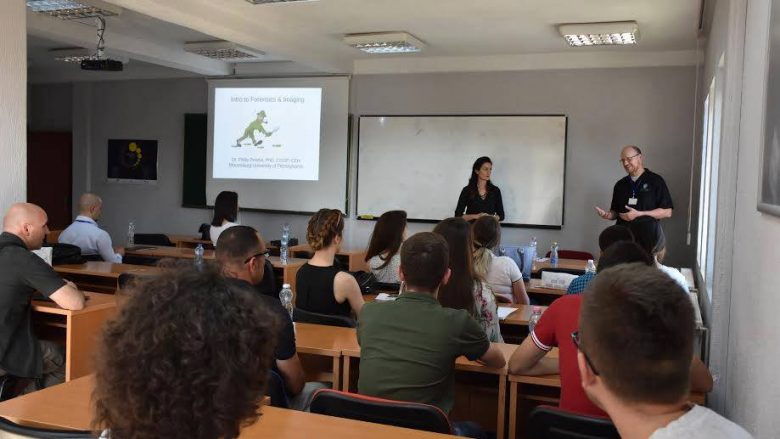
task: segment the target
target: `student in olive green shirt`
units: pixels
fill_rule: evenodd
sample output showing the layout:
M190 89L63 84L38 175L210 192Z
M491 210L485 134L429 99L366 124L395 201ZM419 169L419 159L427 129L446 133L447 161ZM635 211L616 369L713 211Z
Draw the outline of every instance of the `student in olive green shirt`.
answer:
M357 333L361 349L360 374L358 385L359 393L390 399L425 403L437 406L447 414L453 407L453 377L456 358L463 355L472 360L478 360L490 367L503 367L506 361L499 350L491 345L481 327L466 311L441 307L436 298L439 286L450 278L448 246L441 236L428 232L416 234L403 243L401 254L400 279L406 285L399 298L392 302L366 303L362 309Z

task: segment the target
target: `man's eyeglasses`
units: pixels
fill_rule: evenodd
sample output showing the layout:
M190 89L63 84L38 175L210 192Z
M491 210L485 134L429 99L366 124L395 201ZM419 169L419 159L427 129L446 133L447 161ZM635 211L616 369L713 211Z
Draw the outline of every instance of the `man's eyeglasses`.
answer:
M636 154L630 157L624 158L619 159L619 163L622 164L630 162L641 154Z
M579 333L579 331L575 331L571 333L571 337L572 341L579 351L583 353L584 356L587 363L595 375L599 375L599 374L588 355L581 347Z
M270 256L270 251L266 250L262 252L259 252L247 258L244 262L244 264L246 264L250 262L253 258L265 257L266 258Z

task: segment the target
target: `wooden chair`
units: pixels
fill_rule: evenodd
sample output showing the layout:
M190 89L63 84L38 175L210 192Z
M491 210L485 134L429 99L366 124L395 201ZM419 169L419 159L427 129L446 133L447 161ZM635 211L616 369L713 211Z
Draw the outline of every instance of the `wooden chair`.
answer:
M353 318L344 316L323 314L303 310L299 308L295 308L293 312L293 321L295 322L316 324L341 327L356 328L356 322Z

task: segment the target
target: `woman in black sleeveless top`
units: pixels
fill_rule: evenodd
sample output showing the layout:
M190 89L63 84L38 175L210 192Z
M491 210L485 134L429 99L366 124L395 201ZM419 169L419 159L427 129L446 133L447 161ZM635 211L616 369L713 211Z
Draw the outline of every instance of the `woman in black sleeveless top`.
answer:
M463 218L468 221L473 221L482 216L489 215L493 216L499 221L503 221L505 216L502 198L500 189L492 183L491 179L492 169L492 162L489 157L480 157L474 162L468 185L463 188L457 202L454 216Z
M348 273L340 270L334 263L335 256L341 244L344 225L342 214L338 209L322 209L310 218L307 230L307 241L315 252L313 257L298 270L296 277L297 292L296 297L296 307L311 312L331 315L350 316L353 312L356 317L364 303L360 289L354 277Z

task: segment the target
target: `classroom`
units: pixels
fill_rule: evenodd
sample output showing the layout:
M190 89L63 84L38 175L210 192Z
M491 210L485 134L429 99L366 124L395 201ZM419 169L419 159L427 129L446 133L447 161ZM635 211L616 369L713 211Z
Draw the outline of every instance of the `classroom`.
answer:
M736 430L698 432L701 437L779 437L780 422L774 411L780 396L772 375L780 360L780 331L774 313L780 306L770 277L780 262L780 143L776 126L780 103L780 0L504 0L485 2L458 0L5 0L0 7L0 207L5 231L0 238L0 285L0 433L11 420L15 426L129 434L134 426L113 424L110 383L124 357L106 355L127 341L118 333L136 308L158 306L167 282L200 285L185 294L208 303L206 284L236 277L260 291L267 314L291 327L253 323L258 334L293 333L286 360L264 347L241 359L261 363L288 388L281 407L266 381L248 376L245 389L266 389L267 399L247 398L263 415L229 412L226 416L258 419L240 432L241 437L344 437L436 436L435 429L375 420L376 406L356 410L374 423L291 410L322 388L395 400L410 395L385 382L405 369L376 367L387 351L407 357L381 333L402 324L431 328L438 317L412 319L432 293L438 311L465 310L482 329L487 349L456 351L441 400L420 399L443 413L451 434L501 438L543 437L538 406L571 408L571 377L586 409L574 411L604 420L580 419L580 432L603 427L600 437L645 437L621 417L628 415L603 366L610 350L589 340L610 303L596 301L610 278L651 292L655 272L625 276L626 263L658 265L685 290L685 309L693 309L693 337L666 346L686 346L695 357L683 396ZM52 339L61 351L63 385L45 386L39 369L17 373L3 347L14 324L35 329L27 342L46 361ZM47 279L31 289L39 294L20 311L9 292L25 271L13 266L44 243L55 244ZM176 314L142 315L129 332L145 322L160 331L159 319L209 318L193 305ZM98 226L109 251L86 252L76 230ZM641 255L626 247L601 245L614 224L628 230ZM573 325L563 338L544 332L574 299ZM31 373L39 379L5 401L3 375L26 378ZM326 313L310 303L322 303L312 277L332 279ZM434 261L443 242L450 271L414 270ZM502 290L488 268L497 261L508 264L509 282ZM489 286L463 301L450 298L462 283ZM81 247L82 260L55 262L68 243ZM650 323L629 321L621 336L641 333ZM427 294L409 288L411 278L433 283ZM382 247L379 236L393 220L396 236ZM47 225L29 226L38 213L28 202L45 210ZM457 263L461 243L471 256L465 269ZM96 417L89 400L95 388L101 398ZM341 324L308 315L339 314ZM290 286L292 306L278 298ZM230 428L212 437L235 437ZM125 304L122 291L138 292ZM677 437L659 429L653 437ZM161 429L177 438L187 433Z

